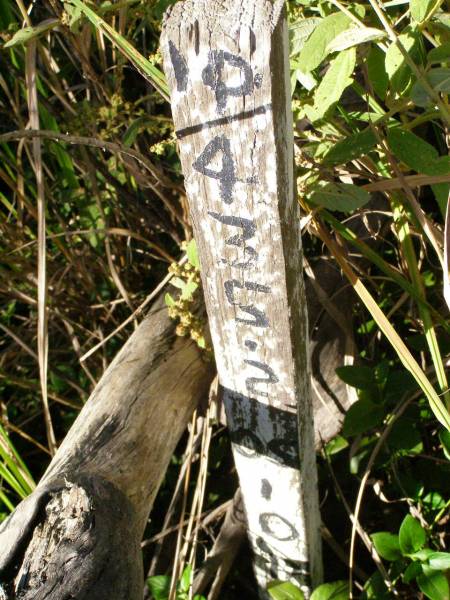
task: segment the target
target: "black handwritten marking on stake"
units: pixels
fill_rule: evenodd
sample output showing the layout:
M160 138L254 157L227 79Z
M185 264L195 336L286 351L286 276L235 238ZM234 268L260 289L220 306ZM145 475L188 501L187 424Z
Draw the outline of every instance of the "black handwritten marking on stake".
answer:
M256 229L254 221L246 218L224 215L215 212L209 211L208 214L215 219L224 224L229 226L238 227L243 230L242 234L237 234L228 238L225 242L228 245L233 245L239 247L243 247L244 251L244 256L248 254L248 259L242 263L236 260L229 264L234 267L239 268L247 268L253 265L257 258L257 254L254 248L245 244L245 242L254 236ZM227 262L223 258L222 261Z
M268 534L272 537L280 541L289 541L298 538L298 533L294 526L285 518L273 512L260 513L259 519L262 531Z
M265 570L269 561L270 566L270 570L272 578L278 578L283 572L284 576L283 579L295 578L301 585L311 586L310 576L309 563L302 561L298 561L286 558L280 558L278 551L273 549L263 538L258 536L255 541L255 545L262 553L255 557L255 561L256 567Z
M214 50L209 53L209 58L208 65L203 69L202 76L203 83L212 88L215 94L217 105L217 111L222 114L226 107L228 96L244 96L253 93L254 87L253 71L249 64L240 56L221 50ZM240 73L244 80L242 84L238 86L227 86L225 82L222 78L225 62L231 67L239 69ZM256 82L260 85L262 81L259 77Z
M270 293L270 287L252 282L246 282L243 284L237 280L235 279L225 281L224 284L225 294L228 301L232 306L238 306L240 310L249 314L255 318L253 320L236 317L235 321L251 325L255 327L263 327L265 328L269 326L269 322L264 312L253 305L245 305L235 300L234 295L234 288L243 289L265 293Z
M172 41L169 41L169 51L172 64L175 76L177 87L177 91L182 92L186 91L188 82L188 76L189 72L186 61Z
M259 361L245 359L244 362L259 369L263 371L267 374L267 378L255 377L250 377L246 379L246 386L249 396L259 396L268 397L268 392L261 390L257 390L254 385L258 383L274 384L279 382L279 378L275 374L272 368L266 364Z
M178 139L182 139L189 136L204 130L219 126L223 126L236 121L246 120L273 110L271 102L266 104L247 111L243 111L239 113L222 117L193 125L180 129L175 132Z
M233 202L232 196L233 188L237 180L235 173L234 163L231 152L229 139L223 136L217 136L210 141L204 149L201 155L193 163L193 168L202 174L220 181L220 194L221 198L225 203L230 204ZM220 151L222 154L222 167L220 171L211 170L208 166Z
M247 339L244 343L247 348L251 351L255 351L257 347L257 343L255 341Z
M265 500L269 500L271 499L272 491L272 486L270 483L267 479L263 478L261 481L261 495Z

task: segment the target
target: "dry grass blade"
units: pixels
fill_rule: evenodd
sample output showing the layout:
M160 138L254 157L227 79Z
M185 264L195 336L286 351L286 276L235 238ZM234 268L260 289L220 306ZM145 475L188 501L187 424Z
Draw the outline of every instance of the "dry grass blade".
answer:
M34 166L37 189L38 215L38 350L39 368L44 415L49 449L52 455L56 452L57 446L49 407L47 385L48 363L48 343L46 257L46 230L45 207L45 192L43 174L43 167L41 143L38 138L33 138L33 150ZM26 78L28 94L28 106L31 128L39 130L39 119L36 74L36 41L32 40L27 46L26 55Z

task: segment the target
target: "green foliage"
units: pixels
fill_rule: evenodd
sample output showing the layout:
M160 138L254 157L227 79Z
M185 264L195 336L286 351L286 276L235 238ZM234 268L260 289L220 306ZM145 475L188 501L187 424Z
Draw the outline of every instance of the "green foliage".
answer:
M424 547L427 541L427 533L418 521L411 515L407 515L402 522L397 536L387 532L374 533L371 537L376 550L383 559L393 563L392 569L398 573L399 568L404 583L409 583L415 579L419 588L428 599L435 600L448 600L450 592L448 581L445 573L450 567L450 553L436 552L429 548Z
M160 575L147 578L147 585L152 595L152 600L168 600L170 591L171 577L166 575ZM192 567L187 564L177 584L176 589L175 600L190 600L190 590L192 583ZM192 600L206 600L204 596L196 594L197 595L192 596Z
M290 582L273 581L268 584L267 589L270 597L274 600L304 600L305 597L302 591L296 586Z

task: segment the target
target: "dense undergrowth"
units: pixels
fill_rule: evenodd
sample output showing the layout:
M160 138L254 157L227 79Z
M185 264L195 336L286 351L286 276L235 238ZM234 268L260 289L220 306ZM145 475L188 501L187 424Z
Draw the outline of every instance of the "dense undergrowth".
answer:
M450 341L446 214L450 181L448 142L450 119L450 14L434 0L346 2L290 1L291 64L298 186L305 254L311 266L322 256L342 270L353 290L352 322L357 366L342 366L337 374L357 391L358 400L347 413L341 434L322 448L319 467L326 581L339 583L315 591L314 599L350 597L371 599L398 598L449 599L448 510L450 503L450 400L447 377ZM0 377L1 399L0 456L0 519L31 491L104 369L141 317L140 305L183 254L182 242L191 238L185 197L158 47L161 19L169 1L124 0L117 3L47 0L28 5L19 0L0 0L0 229ZM195 508L203 516L216 509L217 518L195 533L198 538L180 566L173 535L158 534L181 520L177 505L168 523L166 515L190 439L183 439L168 471L148 528L144 550L146 566L160 578L151 580L155 598L166 598L174 563L181 574L177 597L188 598L193 563L200 564L220 524L221 508L232 496L237 484L226 431L216 425L203 435L201 418L192 425L209 449L208 465L199 464L194 451L187 506L207 469L205 503ZM256 598L249 549L244 547L220 598ZM270 591L275 598L301 597L294 589L274 588ZM337 298L330 298L335 315L350 312ZM357 223L365 224L365 238L354 232Z

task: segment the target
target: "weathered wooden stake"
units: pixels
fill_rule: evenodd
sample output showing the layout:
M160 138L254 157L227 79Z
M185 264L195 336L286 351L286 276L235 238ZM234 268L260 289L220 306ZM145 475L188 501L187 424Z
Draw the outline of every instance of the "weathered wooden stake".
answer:
M195 236L198 244L204 290L219 375L224 394L227 414L255 558L256 573L262 593L270 579L298 581L307 595L322 577L317 484L307 350L307 319L303 285L299 217L294 195L293 164L293 133L291 117L286 20L282 3L268 0L185 0L174 5L165 16L161 49L171 92L171 102Z

